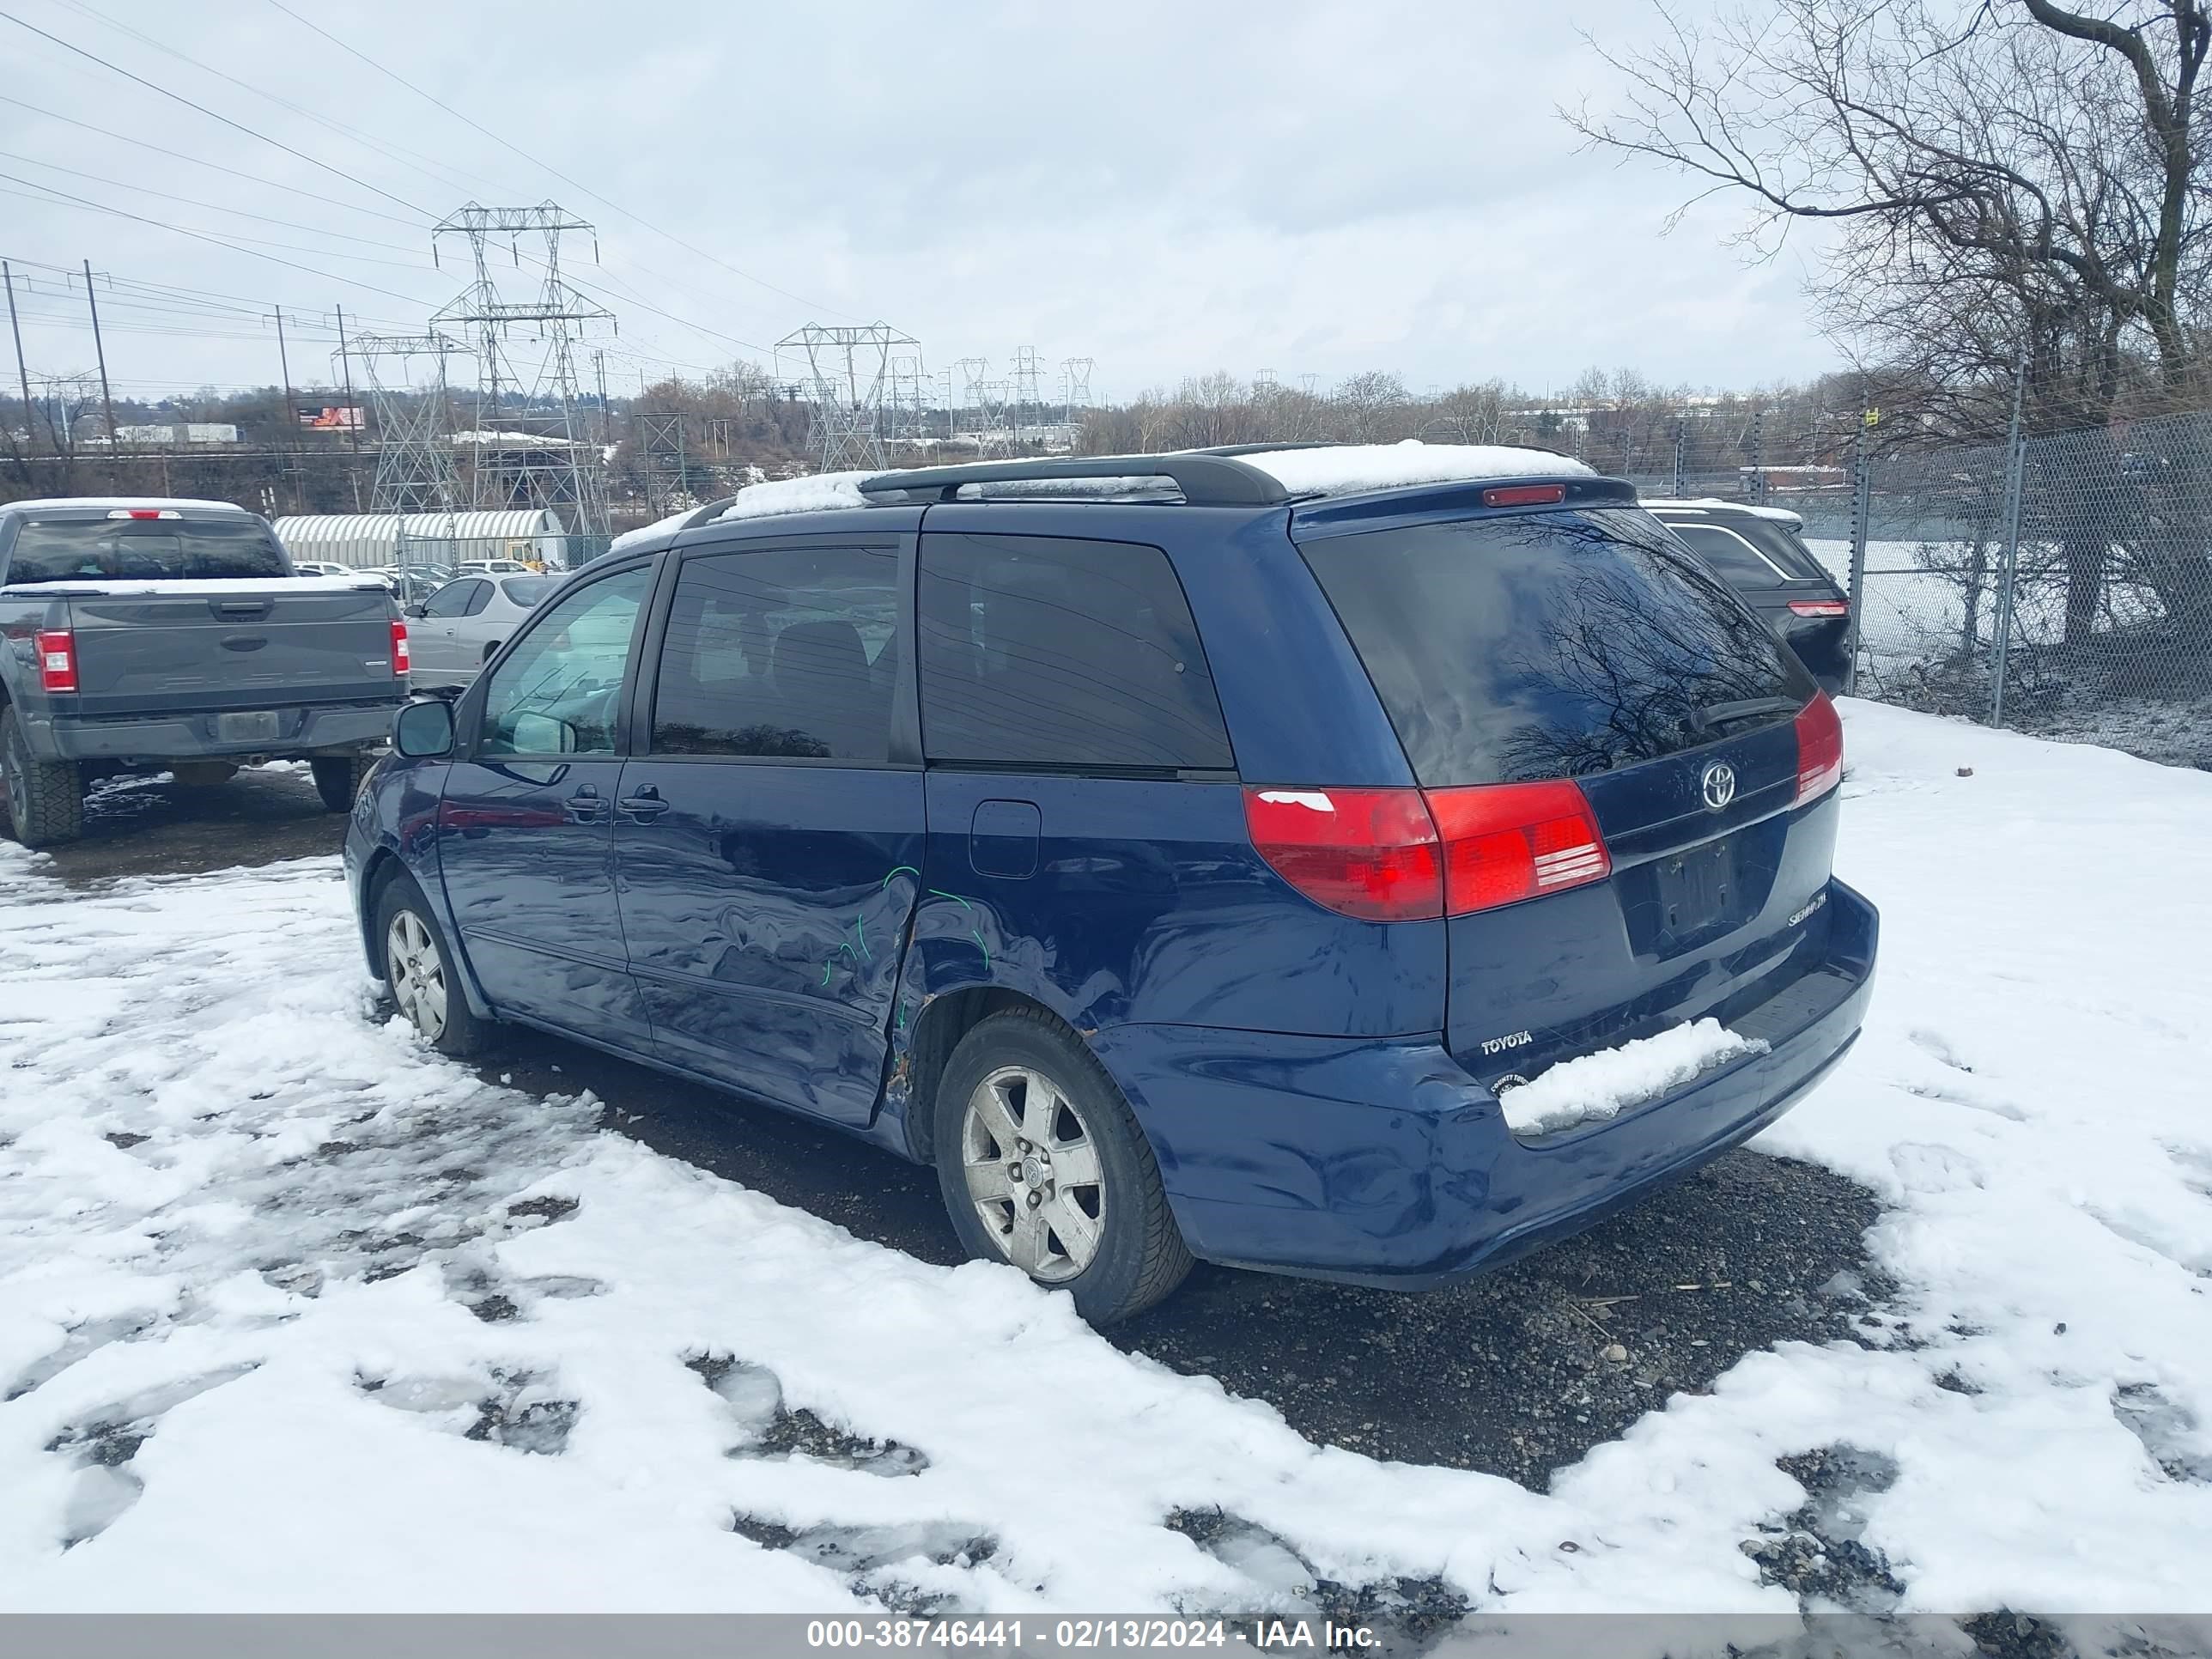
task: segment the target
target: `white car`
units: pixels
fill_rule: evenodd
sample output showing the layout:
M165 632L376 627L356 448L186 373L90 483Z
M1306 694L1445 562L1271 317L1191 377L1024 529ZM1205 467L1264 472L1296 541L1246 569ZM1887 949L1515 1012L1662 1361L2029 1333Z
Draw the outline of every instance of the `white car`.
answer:
M304 576L329 577L342 577L374 574L336 562L294 559L292 562L295 573Z
M462 561L458 568L459 573L498 575L534 574L527 563L510 558Z
M421 602L407 605L411 684L420 687L462 684L471 681L500 646L559 583L554 577L535 574L479 575L465 571Z

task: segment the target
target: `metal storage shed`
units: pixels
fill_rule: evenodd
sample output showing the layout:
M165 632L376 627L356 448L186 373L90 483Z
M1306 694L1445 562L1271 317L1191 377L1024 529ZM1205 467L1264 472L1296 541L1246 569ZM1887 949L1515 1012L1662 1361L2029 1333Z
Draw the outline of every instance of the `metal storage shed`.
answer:
M502 557L541 561L553 569L567 566L567 533L557 514L550 508L395 514L331 514L283 516L273 522L278 539L295 558L336 562L359 568L401 563L445 562Z

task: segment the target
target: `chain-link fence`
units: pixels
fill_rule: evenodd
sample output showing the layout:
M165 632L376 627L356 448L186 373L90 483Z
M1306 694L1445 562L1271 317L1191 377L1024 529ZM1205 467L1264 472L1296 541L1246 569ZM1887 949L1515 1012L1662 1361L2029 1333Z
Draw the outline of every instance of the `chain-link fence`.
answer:
M1808 541L1852 594L1857 695L2069 739L2103 743L2163 762L2212 768L2212 413L2163 416L2005 444L1870 455L1862 444L1844 491L1770 489L1769 502L1802 512Z

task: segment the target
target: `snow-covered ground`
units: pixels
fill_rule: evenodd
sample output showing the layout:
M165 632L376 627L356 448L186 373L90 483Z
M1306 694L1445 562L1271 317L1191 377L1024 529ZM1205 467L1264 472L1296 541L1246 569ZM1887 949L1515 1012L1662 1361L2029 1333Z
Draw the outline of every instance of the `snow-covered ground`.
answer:
M1884 908L1882 975L1868 1032L1842 1071L1766 1140L1863 1182L1889 1206L1869 1248L1901 1288L1854 1345L1793 1345L1745 1356L1706 1396L1678 1395L1534 1493L1486 1474L1382 1462L1303 1441L1268 1407L1116 1351L1007 1268L929 1267L595 1128L589 1100L533 1098L430 1055L372 1006L334 860L69 891L27 854L0 852L0 1608L835 1610L875 1600L995 1610L1284 1607L1305 1581L1437 1576L1480 1609L1794 1611L1747 1550L1808 1496L1777 1459L1822 1451L1847 1477L1822 1495L1831 1533L1884 1556L1901 1610L2146 1613L2212 1607L2212 776L1852 702L1842 872ZM1172 1511L1219 1508L1231 1521L1199 1539L1162 1524Z

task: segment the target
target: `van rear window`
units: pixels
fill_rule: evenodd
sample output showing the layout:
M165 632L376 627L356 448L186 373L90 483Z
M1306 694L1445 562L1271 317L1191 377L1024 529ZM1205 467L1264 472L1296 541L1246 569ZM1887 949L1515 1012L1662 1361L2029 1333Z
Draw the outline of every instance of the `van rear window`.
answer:
M254 520L115 520L102 519L31 521L21 526L3 575L8 586L90 580L219 580L286 576L289 573L282 553L267 527Z
M1586 775L1664 757L1791 714L1816 689L1761 621L1714 574L1643 511L1601 509L1437 523L1304 542L1301 550L1358 649L1422 785L1444 787Z

